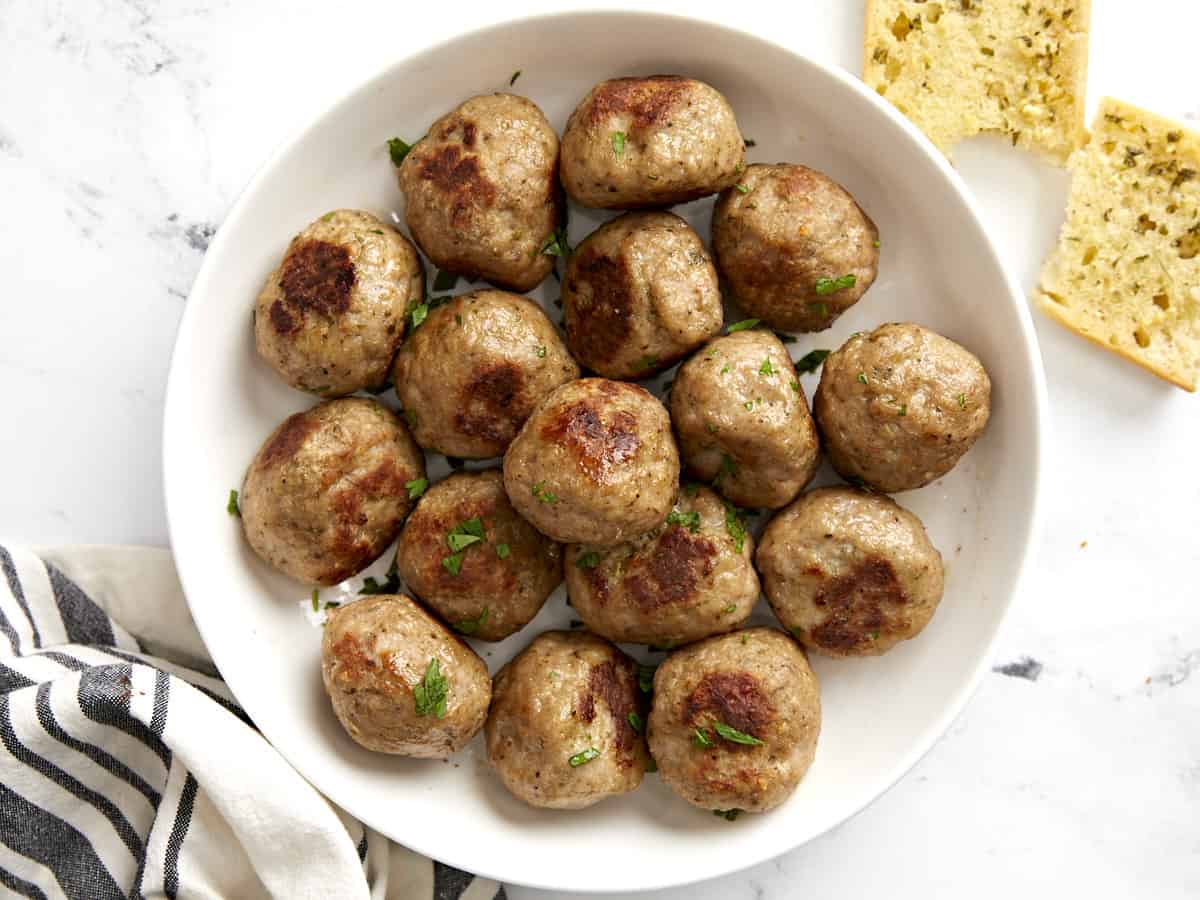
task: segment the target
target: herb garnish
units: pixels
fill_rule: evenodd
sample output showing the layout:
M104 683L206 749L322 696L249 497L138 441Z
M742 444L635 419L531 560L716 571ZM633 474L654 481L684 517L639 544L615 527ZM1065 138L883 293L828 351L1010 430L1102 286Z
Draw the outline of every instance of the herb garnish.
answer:
M736 183L735 187L739 192L743 194L747 194L750 192L750 188L744 184L740 183Z
M653 368L658 364L659 360L656 355L649 354L643 356L636 361L635 366L636 371L644 371Z
M387 141L387 145L392 164L398 168L411 150L411 145L396 136Z
M759 369L759 374L766 376L773 376L776 371L769 358L765 358L762 363Z
M400 578L398 572L397 560L394 558L386 573L385 581L381 583L372 576L365 577L363 585L358 593L362 595L396 594L400 588Z
M723 477L737 477L738 471L736 464L728 453L723 453L719 470L713 481L714 485Z
M460 523L448 532L446 542L452 553L441 560L443 567L453 576L459 575L465 551L471 546L485 540L485 532L482 520L477 516Z
M830 354L832 351L825 349L814 349L799 359L795 365L797 371L802 374L806 374L814 372L819 368Z
M241 514L238 499L239 494L237 490L231 489L229 493L226 510L229 515L241 518Z
M694 497L698 493L700 485L694 482L690 482L683 485L683 489L689 497Z
M725 740L734 743L745 745L762 745L763 741L751 735L738 730L719 721L716 721L713 726L718 735Z
M727 810L713 810L713 814L718 817L724 818L728 821L734 821L738 818L742 811L740 808L732 808Z
M404 483L407 490L409 499L414 500L419 498L424 495L428 487L428 480L425 478L418 478Z
M558 226L546 239L540 247L539 254L560 257L566 257L570 255L572 250L568 242L565 226Z
M546 489L543 482L539 481L532 486L532 495L540 502L548 504L555 504L558 500L557 495Z
M448 291L453 289L457 283L459 277L457 274L443 270L438 270L433 283L433 290L440 291Z
M313 612L317 612L319 609L319 589L314 588L311 595L311 603Z
M611 137L611 141L615 157L620 160L624 152L625 148L626 137L624 133L620 131L614 131Z
M739 510L734 504L727 500L723 502L726 510L725 523L726 531L734 543L736 551L740 553L743 551L746 534L746 527Z
M649 694L653 692L653 681L657 666L652 665L638 664L637 669L637 680L639 689L644 693Z
M967 406L965 394L959 393L956 397L957 402L961 410L966 410Z
M694 743L701 748L708 748L712 746L713 742L709 736L702 730L695 727L692 738Z
M693 533L698 532L701 524L701 517L699 511L694 511L687 513L680 512L678 509L672 509L666 520L668 525L676 525L687 528Z
M857 376L857 379L860 383L865 385L868 384L868 380L864 372L860 371Z
M631 710L627 716L627 721L636 734L642 734L644 726L644 724L639 714L635 711Z
M448 685L447 679L441 674L439 661L435 657L431 657L423 678L412 690L417 717L432 715L439 719L445 717Z
M487 620L489 615L489 608L485 607L478 617L472 620L464 620L454 623L453 627L461 633L469 636L477 633L479 629L483 627Z
M729 326L726 333L730 334L741 331L751 329L758 325L761 320L756 318L751 318L740 321Z
M748 149L756 146L756 141L753 139L744 139L744 148Z
M499 559L507 559L510 555L510 548L508 544L504 543L501 543L496 546L495 550L496 554Z
M595 551L589 551L578 556L576 560L576 567L582 569L590 569L595 567L600 560L600 554Z
M513 86L522 73L522 70L516 70L511 77L509 83L509 87Z
M601 755L600 751L594 747L590 747L571 756L568 761L571 767L577 767L593 760Z
M848 274L836 279L822 278L816 282L815 289L817 295L822 296L828 295L839 291L853 287L856 283L856 276L853 274Z
M540 345L536 348L535 355L540 359L546 357L547 353L547 349L544 345Z
M731 603L722 609L722 614L730 614L737 611L736 604Z

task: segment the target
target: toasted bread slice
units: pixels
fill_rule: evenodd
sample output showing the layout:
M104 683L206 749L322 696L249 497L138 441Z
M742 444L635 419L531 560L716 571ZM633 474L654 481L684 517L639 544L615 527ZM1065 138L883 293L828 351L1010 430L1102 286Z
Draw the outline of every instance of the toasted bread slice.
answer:
M944 152L963 139L986 131L1009 135L1014 145L1036 149L1061 166L1085 138L1084 108L1091 0L868 0L864 41L863 80L910 118Z
M1189 391L1196 391L1200 364L1200 135L1170 120L1111 99L1103 99L1089 143L1070 158L1072 178L1067 217L1056 248L1044 264L1036 297L1041 309L1067 327Z

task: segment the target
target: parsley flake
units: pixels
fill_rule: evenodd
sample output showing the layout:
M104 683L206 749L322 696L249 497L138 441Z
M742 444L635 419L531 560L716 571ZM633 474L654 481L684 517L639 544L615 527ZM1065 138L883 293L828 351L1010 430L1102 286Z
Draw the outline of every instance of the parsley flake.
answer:
M701 517L699 511L694 511L687 513L680 512L678 509L672 509L666 520L667 524L688 528L693 533L699 532L701 523Z
M501 543L496 546L495 550L496 554L499 559L507 559L510 555L511 551L509 545L505 543Z
M765 358L759 368L759 374L770 377L777 372L769 358Z
M238 500L239 494L237 490L231 489L229 492L226 509L227 512L230 516L241 517L239 502Z
M738 508L727 499L724 503L726 510L725 525L727 533L734 543L736 551L740 554L743 550L745 538L747 533L745 523Z
M643 355L635 364L636 370L640 372L653 368L658 364L659 360L656 355Z
M956 400L960 409L966 411L967 405L965 394L960 393L956 396Z
M546 489L543 482L539 481L532 486L532 495L540 502L548 504L555 504L558 500L557 495Z
M802 374L806 374L814 372L820 367L832 351L825 349L814 349L802 357L795 364L798 372Z
M715 816L723 818L728 821L734 821L738 818L742 811L740 808L732 808L727 810L712 810Z
M387 141L387 147L393 166L399 167L412 148L409 144L397 137L393 137Z
M362 586L358 592L360 596L366 595L395 594L400 590L400 580L397 562L394 558L386 574L384 582L380 582L372 576L366 577Z
M611 137L611 141L615 157L618 159L622 158L625 149L626 137L624 133L620 131L614 131Z
M428 487L428 480L425 478L420 478L405 482L405 487L408 493L408 497L411 501L417 499L424 495Z
M410 314L411 326L414 330L424 322L428 315L430 308L429 303L421 303L412 309Z
M631 710L627 716L627 721L636 734L643 734L644 724L639 714L635 711Z
M735 613L737 608L735 604L731 603L722 609L722 614L725 615Z
M737 465L729 454L723 452L720 467L713 483L716 484L722 477L737 477L738 471Z
M486 606L477 618L457 621L453 626L458 632L470 636L475 634L483 627L487 620L489 615L489 608Z
M600 561L600 554L595 551L589 551L578 556L576 560L576 567L582 569L590 569L595 567Z
M311 595L311 603L313 612L317 612L319 609L319 589L314 588Z
M637 678L638 686L642 693L650 694L653 690L653 681L657 666L652 665L638 664L637 669Z
M729 326L726 333L730 334L745 330L751 329L758 325L761 320L756 318L751 318L740 321Z
M854 287L856 283L856 276L853 274L848 274L835 279L825 278L818 279L815 286L815 290L818 296L823 296Z
M735 188L742 194L747 194L750 192L750 188L744 184L740 183L735 184Z
M713 746L713 740L702 730L698 728L694 729L692 738L694 743L701 748L708 748Z
M744 148L748 149L756 146L756 141L752 139L744 139Z
M725 724L724 722L716 721L713 726L718 735L725 740L734 743L745 745L762 745L763 741L752 735L745 733Z
M522 70L516 70L511 77L509 83L510 87L514 85L516 81L522 74Z
M442 563L443 568L452 576L459 576L464 556L463 552L458 552L443 558Z
M540 359L546 357L547 353L547 348L543 345L541 345L536 348L535 355Z
M448 682L441 672L439 662L436 657L431 657L423 678L412 690L417 717L432 715L439 719L445 717L448 686Z
M592 746L571 756L568 761L571 767L578 767L597 758L601 755L601 751Z
M868 380L864 372L860 371L857 376L857 379L860 383L865 385L868 384Z

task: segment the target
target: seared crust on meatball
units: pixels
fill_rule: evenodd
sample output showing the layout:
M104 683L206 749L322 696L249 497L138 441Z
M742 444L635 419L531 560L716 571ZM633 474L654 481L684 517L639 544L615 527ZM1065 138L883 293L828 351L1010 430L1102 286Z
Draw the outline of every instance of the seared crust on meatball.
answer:
M270 274L256 301L254 322L257 352L290 386L323 396L335 396L383 386L404 333L406 311L423 300L424 270L415 248L403 235L366 212L336 209L310 224L292 240L278 268Z
M699 236L683 219L669 212L628 212L602 225L578 246L567 262L562 294L564 323L571 352L586 367L606 377L618 379L645 378L670 366L720 330L724 316L716 271Z
M814 476L820 458L817 432L789 354L780 340L768 330L743 330L715 339L681 366L671 391L671 413L687 468L699 480L712 483L722 495L740 506L777 508L788 504Z
M562 139L561 180L569 196L584 206L612 209L666 206L712 194L735 183L744 168L745 146L732 109L724 96L706 83L674 75L609 79L594 86L569 117Z
M804 654L794 641L773 628L756 628L705 639L673 653L657 668L648 732L649 746L663 780L672 791L691 804L705 809L763 811L779 806L798 785L814 759L821 722L819 684Z
M397 551L397 569L405 584L433 611L456 630L482 640L498 641L518 631L537 614L546 599L562 580L562 554L560 545L545 537L518 515L505 494L499 468L485 471L456 473L429 488L405 524ZM461 527L476 520L484 536L480 539Z
M869 656L882 654L900 642L914 637L928 624L943 594L943 562L917 517L888 498L839 486L810 491L772 519L763 533L756 560L770 604L780 622L811 650L830 656Z
M983 433L990 415L990 378L978 358L957 343L917 324L884 324L871 333L855 335L825 360L819 385L814 397L814 413L832 464L843 477L888 493L921 488L950 471Z
M493 290L483 290L455 297L448 304L431 310L424 322L413 331L397 355L394 376L397 394L419 445L454 457L488 458L502 455L536 405L561 384L576 379L580 373L553 325L534 302L515 294Z
M637 686L635 662L609 642L585 632L546 631L498 672L493 683L494 698L487 720L485 732L488 760L511 794L537 808L578 809L636 788L642 780L648 755L641 732L646 717L641 694Z
M729 285L737 302L746 312L780 330L810 332L824 330L861 297L877 277L879 230L846 190L822 174L804 166L787 164L754 164L740 177L738 189L725 189L714 208L712 224L713 249L718 269Z
M406 222L420 249L441 269L521 292L536 287L553 268L553 259L540 251L563 221L564 206L556 177L559 149L558 136L533 101L509 93L475 96L432 124L427 135L414 145L399 168L399 182L406 201Z
M463 748L483 726L491 697L491 684L485 664L471 648L453 635L409 597L402 595L381 595L356 601L329 611L322 641L322 678L335 713L348 734L363 747L380 752L420 758L444 758ZM441 693L440 679L444 679L444 702Z
M355 397L332 400L289 417L265 440L246 473L239 497L243 528L250 546L266 563L304 583L333 586L363 569L381 555L395 538L411 506L405 484L425 476L424 458L397 417L376 401Z
M693 485L683 492L666 522L644 536L605 551L582 545L569 545L566 554L566 581L572 606L589 629L613 641L675 646L736 628L750 615L761 590L752 564L753 540L743 527L727 525L727 508L710 489Z
M566 383L543 401L527 421L505 455L503 464L505 488L516 510L541 532L561 542L613 546L652 529L664 520L673 505L678 488L679 460L666 408L646 390L628 383L592 378Z

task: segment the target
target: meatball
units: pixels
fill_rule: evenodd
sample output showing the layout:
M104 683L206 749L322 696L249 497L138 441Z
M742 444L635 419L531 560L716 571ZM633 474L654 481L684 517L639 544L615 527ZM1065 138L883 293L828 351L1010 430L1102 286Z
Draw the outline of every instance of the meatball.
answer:
M667 368L721 330L723 309L716 272L699 236L684 220L669 212L629 212L603 225L582 242L568 260L562 293L565 327L571 352L584 366L604 376L619 379L643 378Z
M536 304L526 298L501 291L483 290L453 298L449 303L431 310L423 323L413 331L398 353L394 373L395 389L419 445L454 457L487 458L502 455L536 405L560 385L579 377L580 372L550 321Z
M459 631L481 640L498 641L516 632L533 618L562 579L562 554L560 545L543 536L516 513L505 494L500 469L453 474L431 487L418 503L402 532L397 553L397 569L406 584L429 608Z
M741 506L779 508L791 501L814 476L819 460L818 435L787 349L773 333L763 330L743 330L713 340L680 368L671 391L671 413L687 468L698 480L711 481L726 498Z
M494 699L484 727L488 760L510 793L534 807L572 809L587 807L607 797L633 791L641 782L648 758L642 733L644 714L634 661L609 642L585 632L550 631L542 634L497 673L493 685Z
M656 670L648 733L650 751L667 786L687 802L705 809L763 811L779 806L798 785L814 759L821 721L819 684L803 652L790 638L773 628L756 628L705 639L671 654Z
M406 485L425 476L425 459L398 418L379 403L365 398L340 398L288 417L267 439L250 464L239 495L242 523L249 545L266 562L287 575L309 584L334 585L362 570L382 554L395 539L412 504Z
M540 531L558 541L606 546L616 545L659 525L671 510L678 489L679 459L666 409L647 391L629 383L590 378L567 383L548 396L527 420L503 459L504 486L516 510Z
M426 136L413 146L398 169L399 185L405 197L407 225L421 250L441 269L521 292L536 287L553 268L554 259L541 251L564 221L564 203L555 177L559 152L558 136L538 107L526 98L504 93L471 98L432 124Z
M826 451L835 469L846 479L887 493L920 488L950 471L983 433L990 415L990 378L978 358L960 345L921 326L903 323L883 325L869 334L857 334L826 359L814 401L814 411Z
M920 519L888 498L841 486L810 491L772 519L764 532L755 558L768 599L779 621L811 650L830 656L868 656L882 654L900 642L916 636L928 623L941 599L943 588L943 559L930 542Z
M424 271L416 250L404 236L366 212L338 209L313 222L292 240L279 267L271 273L257 299L254 312L255 341L258 353L290 386L323 396L336 396L384 386L404 329L407 309L421 302L424 292Z
M381 595L360 600L330 611L322 639L322 678L336 715L350 737L369 750L420 758L444 758L463 748L484 725L491 697L491 684L486 666L477 654L406 595Z
M609 79L593 87L569 118L563 135L560 176L567 193L582 206L617 209L673 205L712 194L735 183L744 169L745 146L732 109L721 93L703 82L674 75Z
M730 521L725 505L710 489L693 485L683 492L665 523L640 538L608 550L595 550L585 545L569 545L566 555L566 580L572 606L589 629L613 641L673 646L734 629L750 615L761 590L752 564L753 540L735 514Z
M863 295L876 278L879 253L877 228L846 190L822 174L804 166L787 164L767 165L752 164L741 177L736 189L726 189L714 207L712 226L713 249L719 270L727 281L736 300L746 312L780 330L809 332L825 330Z

